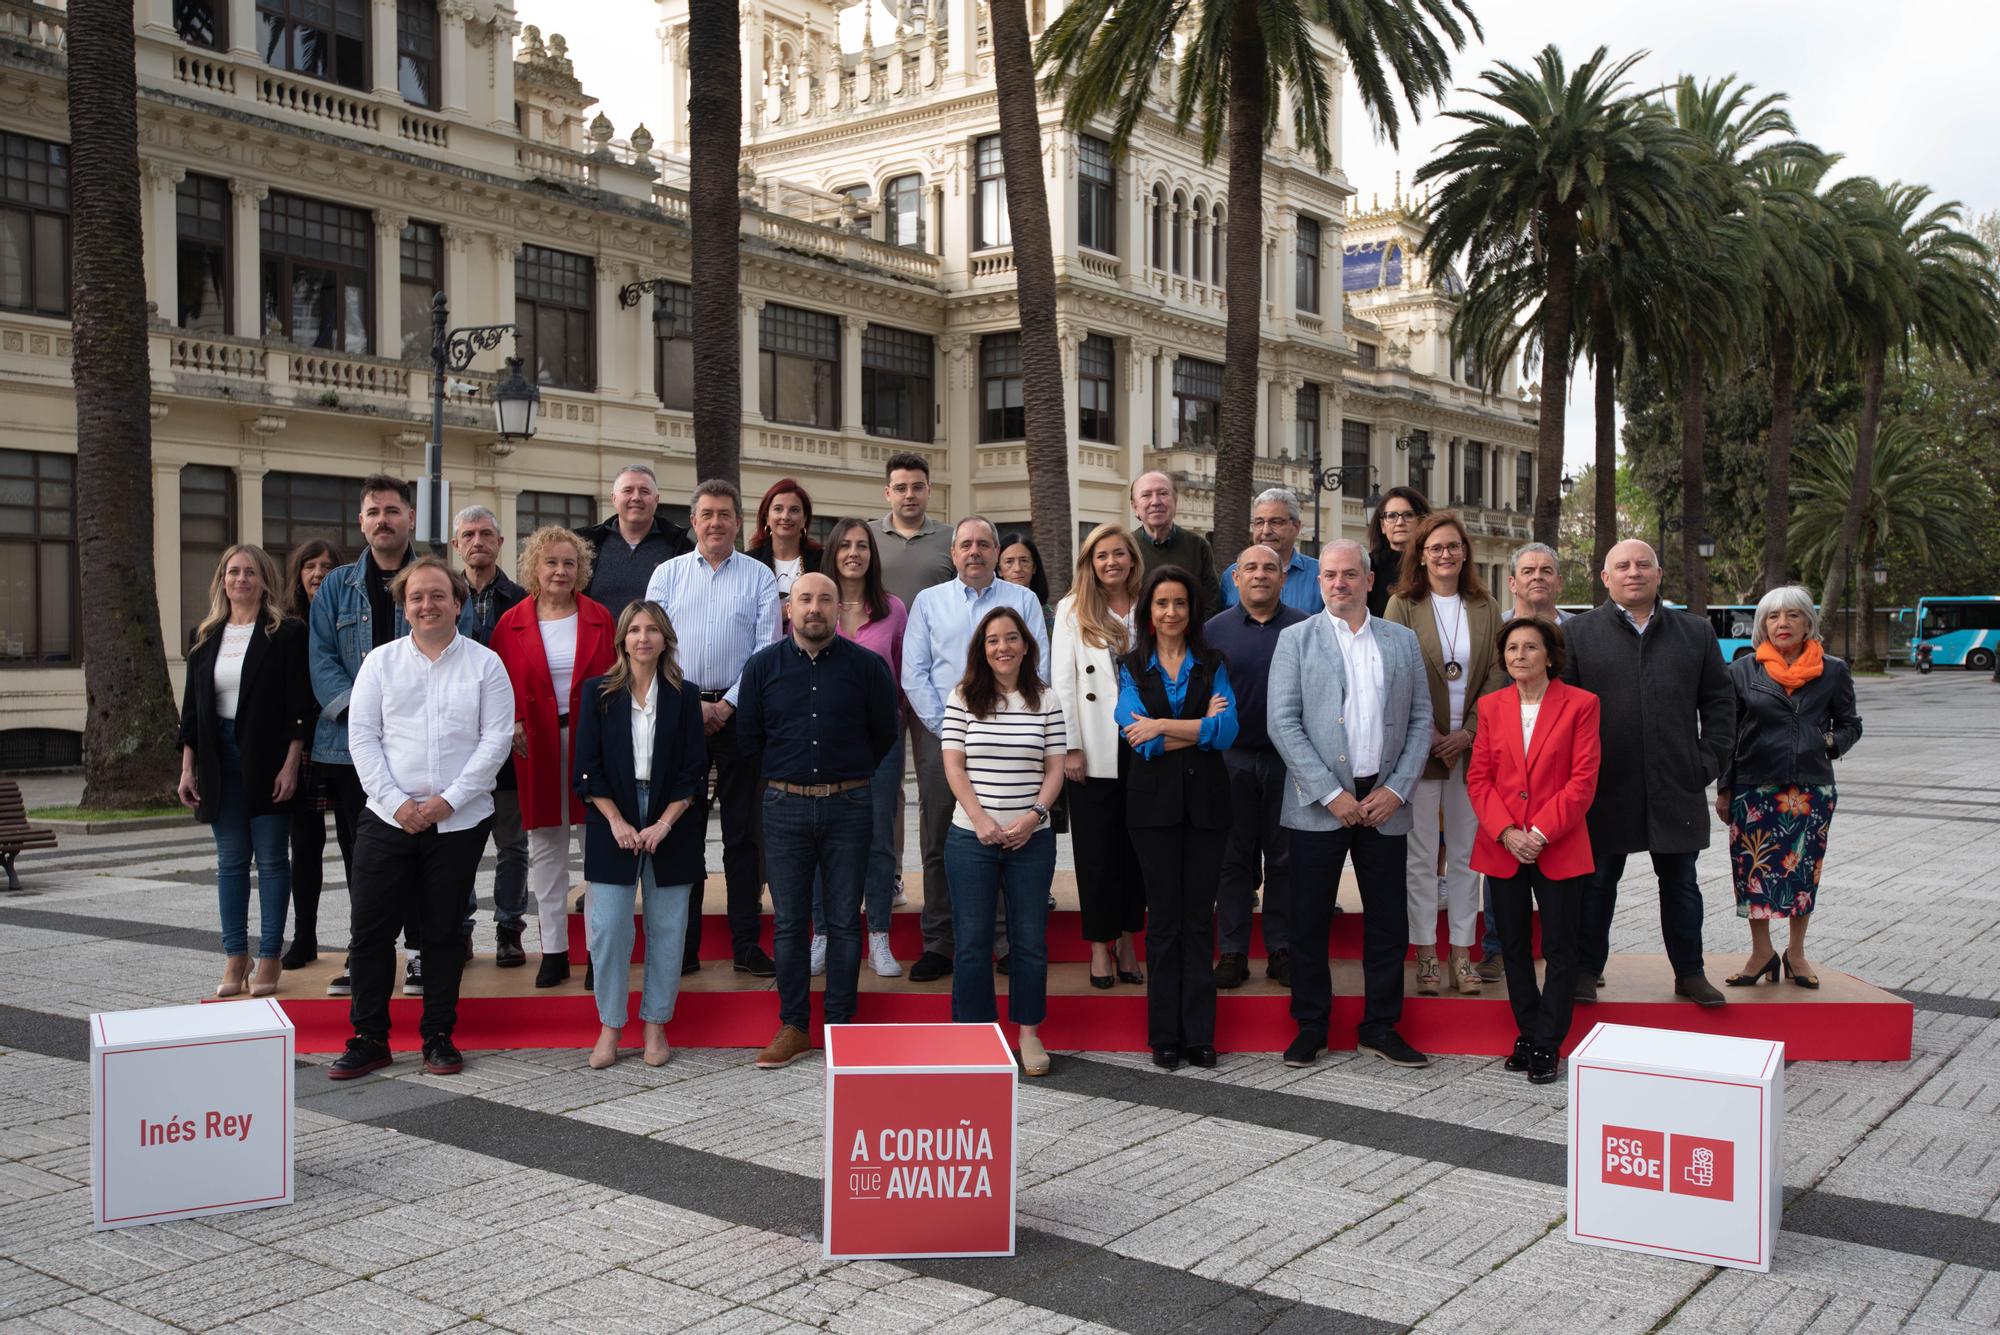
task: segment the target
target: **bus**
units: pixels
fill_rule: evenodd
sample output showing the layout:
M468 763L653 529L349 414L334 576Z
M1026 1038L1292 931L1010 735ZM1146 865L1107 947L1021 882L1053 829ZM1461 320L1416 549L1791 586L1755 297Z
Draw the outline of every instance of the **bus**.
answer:
M1708 617L1718 639L1722 658L1726 664L1755 651L1752 641L1755 605L1711 605L1707 610Z
M1920 597L1915 609L1915 627L1912 634L1912 651L1921 644L1931 645L1934 666L1959 666L1978 672L1991 672L2000 653L2000 596Z

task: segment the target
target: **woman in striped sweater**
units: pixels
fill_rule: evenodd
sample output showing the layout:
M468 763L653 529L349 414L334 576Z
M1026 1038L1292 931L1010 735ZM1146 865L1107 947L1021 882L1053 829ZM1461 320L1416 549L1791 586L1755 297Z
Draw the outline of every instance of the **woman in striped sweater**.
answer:
M940 739L947 779L957 804L943 854L952 894L955 946L951 1016L956 1023L991 1023L997 1019L992 960L996 901L1005 903L1010 948L1010 1019L1018 1026L1022 1069L1029 1076L1046 1075L1050 1059L1036 1032L1046 1013L1047 907L1056 849L1047 811L1061 790L1068 743L1062 707L1054 693L1041 686L1037 644L1020 613L1003 606L984 615L972 637L965 675L948 698Z

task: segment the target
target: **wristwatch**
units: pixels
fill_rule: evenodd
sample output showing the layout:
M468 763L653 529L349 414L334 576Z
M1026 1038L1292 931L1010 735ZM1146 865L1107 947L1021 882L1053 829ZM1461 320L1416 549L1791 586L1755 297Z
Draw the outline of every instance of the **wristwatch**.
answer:
M1031 805L1031 810L1035 812L1039 818L1046 820L1049 815L1049 809L1046 805L1036 802Z

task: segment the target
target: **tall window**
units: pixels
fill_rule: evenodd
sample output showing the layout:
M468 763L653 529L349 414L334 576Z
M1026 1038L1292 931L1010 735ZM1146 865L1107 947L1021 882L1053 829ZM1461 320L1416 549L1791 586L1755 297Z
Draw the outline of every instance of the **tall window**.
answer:
M839 426L838 405L840 331L836 316L774 304L763 307L760 325L760 395L762 416L772 421L834 429Z
M397 13L398 89L404 99L414 105L427 108L438 107L439 15L436 0L398 0Z
M1078 138L1078 241L1080 245L1108 254L1117 254L1115 228L1115 186L1111 148L1106 141L1087 135Z
M1164 188L1156 184L1152 193L1152 230L1151 263L1154 269L1166 268L1165 253L1167 218Z
M69 664L79 661L76 632L78 621L74 455L0 449L0 663L12 665Z
M1487 447L1483 442L1467 441L1461 447L1462 484L1461 502L1468 505L1484 505L1486 500L1484 482L1484 458Z
M862 415L864 428L869 434L928 443L933 439L935 351L931 335L869 324L862 336Z
M263 479L263 545L282 569L291 549L313 539L325 539L339 548L345 560L356 560L364 544L358 521L359 503L358 478L270 471Z
M209 612L209 586L224 551L236 541L237 522L235 473L227 468L202 465L184 465L180 475L181 558L180 563L181 613L178 643L182 652L192 647L192 633Z
M1430 438L1427 430L1411 430L1408 434L1410 439L1409 460L1409 485L1427 497L1431 495L1432 482L1429 467L1423 463L1424 456L1430 449Z
M1515 508L1524 513L1532 510L1534 489L1533 485L1534 459L1533 454L1523 451L1515 455Z
M1355 344L1358 369L1375 369L1379 363L1379 351L1378 346L1370 342L1361 341Z
M177 280L176 325L193 332L215 335L230 333L231 204L227 183L219 178L189 174L177 187Z
M1183 446L1212 447L1215 443L1222 393L1223 365L1182 355L1176 359L1174 370L1174 387L1177 443Z
M1206 204L1198 196L1193 204L1190 217L1192 234L1190 255L1191 265L1191 276L1198 282L1203 280L1206 256Z
M1171 270L1176 275L1185 273L1185 237L1186 209L1185 198L1182 192L1176 191L1173 196L1170 221L1171 231L1170 242Z
M69 316L69 151L68 146L8 133L0 135L0 308L55 317Z
M261 297L263 333L300 345L364 354L371 350L373 231L369 214L314 199L272 192L261 204L262 290Z
M974 151L975 184L973 249L988 249L1011 245L1011 231L1006 201L1004 160L999 135L988 135L975 140Z
M1321 264L1321 227L1316 220L1301 216L1297 220L1295 263L1296 292L1295 303L1298 310L1316 314L1320 308Z
M981 441L1019 440L1025 437L1025 420L1020 335L1016 332L985 335L981 340L980 358L982 388Z
M668 409L692 411L692 304L690 286L671 282L656 294L654 309L655 365L656 382L662 405Z
M1225 256L1224 235L1225 222L1221 204L1217 203L1213 208L1210 237L1211 263L1211 280L1218 289L1225 286L1226 273L1224 260Z
M516 321L523 360L540 385L581 390L595 389L594 330L595 273L592 258L532 245L523 245L516 259Z
M543 527L552 525L566 528L573 532L596 522L595 499L592 495L533 491L525 491L518 494L516 520L517 552L528 536Z
M355 89L365 88L369 0L257 0L258 46L265 63L277 69L321 79Z
M1115 356L1111 338L1095 334L1086 337L1078 347L1078 387L1079 433L1082 439L1106 443L1115 442L1114 381Z
M925 238L922 178L919 174L907 174L889 180L883 188L884 238L889 244L920 250L924 248Z
M436 224L413 222L403 226L400 236L400 323L402 338L401 356L405 362L421 362L428 359L433 342L432 309L434 295L444 287L440 230Z
M1342 485L1364 490L1368 480L1366 470L1371 461L1371 424L1364 421L1342 420L1342 466L1349 471Z
M1315 458L1320 444L1320 423L1321 387L1314 383L1305 383L1296 393L1296 422L1294 448L1294 458L1303 461Z
M227 0L173 0L173 20L177 36L187 44L220 50L224 45Z

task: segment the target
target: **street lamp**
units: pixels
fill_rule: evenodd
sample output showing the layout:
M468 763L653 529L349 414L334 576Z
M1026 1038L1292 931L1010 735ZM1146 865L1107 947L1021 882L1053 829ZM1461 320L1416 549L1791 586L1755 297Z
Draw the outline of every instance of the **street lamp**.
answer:
M1322 542L1322 525L1320 499L1322 491L1351 492L1364 476L1369 490L1364 499L1364 525L1369 523L1383 499L1377 484L1378 471L1373 464L1346 464L1323 468L1319 449L1316 443L1311 458L1313 487L1314 539L1316 548Z
M1878 557L1873 565L1872 572L1874 583L1878 586L1886 585L1889 574L1889 569L1884 558Z
M1704 561L1714 558L1717 544L1716 539L1710 534L1705 532L1697 539L1697 552Z
M518 338L518 328L511 323L450 329L446 293L437 291L432 301L432 432L425 450L429 495L418 519L425 530L418 536L433 545L448 541L445 489L442 466L445 397L448 375L467 369L479 352L493 349L511 332ZM494 386L493 397L496 432L504 439L533 437L538 420L539 388L522 373L522 358L506 358L507 374Z

